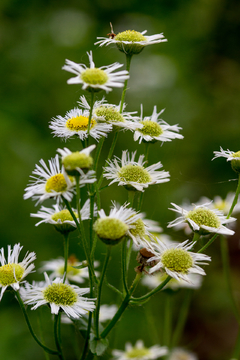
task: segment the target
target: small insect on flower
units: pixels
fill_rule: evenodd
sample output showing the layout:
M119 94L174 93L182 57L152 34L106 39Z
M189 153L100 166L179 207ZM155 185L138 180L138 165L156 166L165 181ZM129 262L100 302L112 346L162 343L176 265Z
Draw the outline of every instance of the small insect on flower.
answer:
M146 265L148 267L152 267L156 265L157 264L157 260L149 261L150 258L154 257L154 254L146 248L143 248L138 252L136 260L137 260L141 265L135 268L135 271L138 272L142 272L144 271L147 275L148 273L145 269Z
M107 35L110 39L114 39L116 35L113 30L113 27L111 21L110 23L111 33L108 33Z

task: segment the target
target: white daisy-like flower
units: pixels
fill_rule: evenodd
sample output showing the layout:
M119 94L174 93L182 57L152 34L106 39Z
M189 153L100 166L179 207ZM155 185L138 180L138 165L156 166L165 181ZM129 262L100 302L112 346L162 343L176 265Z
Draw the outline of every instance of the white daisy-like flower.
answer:
M14 245L13 250L9 244L8 249L8 255L6 260L4 254L4 250L5 249L1 248L0 253L0 264L1 262L0 271L0 289L1 287L0 300L1 300L4 293L8 286L11 286L15 291L19 290L19 284L29 273L33 272L34 264L30 264L36 259L36 254L33 252L29 253L27 252L23 260L19 263L18 259L20 252L23 247L19 243Z
M89 110L83 110L78 108L74 108L66 113L67 114L63 117L59 115L50 122L49 128L53 130L52 132L55 136L60 137L65 139L65 140L70 138L76 134L82 141L88 137L88 132L89 114L90 116ZM98 141L102 136L107 137L107 133L109 133L112 129L112 125L107 123L99 122L92 116L89 134L93 138Z
M44 273L45 278L45 282L37 283L30 285L20 289L20 293L24 303L27 305L33 305L32 310L36 309L42 305L49 304L51 309L51 314L58 314L60 310L63 310L67 316L77 319L78 318L90 311L91 313L95 308L94 299L85 298L81 296L89 292L89 288L80 288L77 286L63 283L63 279L57 278L53 281L51 281L46 273Z
M197 356L193 353L184 349L180 348L174 348L171 352L169 357L168 360L198 360Z
M99 123L99 121L106 123L112 124L112 126L116 126L122 128L123 130L127 130L135 131L135 130L143 127L144 126L137 121L137 117L133 116L137 112L124 112L125 107L126 109L126 104L123 104L123 110L120 114L120 105L108 104L104 98L100 101L95 101L93 108L93 115ZM90 106L84 96L80 97L79 105L86 110L90 111Z
M89 279L89 273L87 265L83 262L78 261L74 255L73 255L68 258L66 278L67 279L74 282L78 283L82 283L86 281L86 279ZM42 263L42 267L38 270L42 272L50 271L52 273L48 276L51 280L57 277L63 277L64 273L64 268L65 262L64 258L60 258L56 259L53 259L49 261L46 261ZM94 268L95 267L99 266L99 262L95 260L94 264ZM96 271L95 273L97 277L99 275Z
M152 242L148 245L151 252L154 256L150 258L147 262L150 263L154 261L158 263L149 269L150 274L160 270L164 270L167 274L178 281L182 279L183 280L189 282L191 281L189 275L192 274L196 274L205 275L205 271L198 265L206 265L205 261L211 261L210 257L204 254L200 253L195 253L188 251L193 247L195 243L187 240L182 243L167 246L161 241L156 242Z
M170 176L169 172L163 171L155 171L163 167L162 166L161 162L152 165L144 168L144 155L140 155L138 161L135 161L136 150L130 157L128 150L122 151L122 159L115 156L113 161L109 160L108 162L109 166L105 167L104 177L112 180L109 185L118 182L118 186L124 186L128 189L133 190L143 191L150 185L157 184L169 181Z
M163 346L155 345L151 347L147 348L145 347L143 341L139 339L133 347L131 343L127 342L125 346L125 351L117 350L113 350L112 353L114 357L114 359L123 360L146 360L157 359L161 357L167 355L168 351L167 347Z
M145 46L163 42L166 42L167 40L162 33L149 36L145 35L147 30L142 32L138 32L134 30L128 30L121 32L116 35L113 30L111 25L111 33L108 38L104 37L97 37L100 41L96 42L95 45L104 46L104 45L108 46L110 44L116 44L117 48L124 53L129 55L138 54L143 50Z
M184 209L181 207L173 203L170 204L175 207L169 209L181 214L181 216L177 218L168 224L168 227L172 227L181 223L186 222L189 224L193 231L198 232L203 235L211 233L227 235L233 235L235 232L222 225L224 224L231 223L237 219L231 217L228 219L224 216L222 212L216 209L209 208L209 204L211 208L211 204L208 203L200 205L195 205L193 209L189 211Z
M231 165L233 170L239 174L240 172L240 151L234 152L229 150L229 149L225 151L222 147L220 147L220 151L214 151L215 156L214 156L212 160L213 160L219 157L224 157L228 160L226 161L231 161Z
M169 288L173 290L176 290L180 288L186 288L197 289L201 286L203 278L201 275L197 274L189 274L189 282L182 280L184 279L177 280L173 278L166 284L164 288ZM160 285L162 282L166 280L168 274L160 272L156 272L155 274L151 275L144 275L141 281L143 285L147 286L151 289L153 289Z
M140 129L137 129L134 134L134 139L135 141L139 140L139 145L143 141L150 142L161 141L163 142L170 141L176 138L183 139L182 135L178 133L182 128L177 125L170 125L163 120L157 118L163 113L164 109L157 113L157 108L155 105L152 115L147 117L143 117L143 108L141 104L141 114L138 122L144 126Z
M75 77L71 78L66 82L69 84L82 84L82 90L98 91L103 90L107 92L111 91L113 87L123 87L125 80L129 79L128 71L124 70L116 72L113 72L124 65L117 62L108 66L103 66L99 68L95 68L95 64L93 61L92 50L87 54L89 58L90 65L89 69L85 64L78 64L67 59L65 64L62 69L70 72L76 75Z
M116 244L125 236L128 235L128 231L133 228L135 228L135 225L131 225L135 222L141 217L136 211L131 208L126 207L130 204L125 204L119 208L115 205L112 207L108 216L106 215L104 210L102 209L98 211L99 217L94 224L94 229L100 239L106 243L111 245Z
M117 305L113 304L114 305L108 305L104 304L100 306L99 316L99 320L100 322L104 322L108 320L111 320L117 311L118 309Z
M62 166L60 169L59 156L57 155L49 161L49 169L43 159L40 160L40 166L37 164L35 169L32 173L37 176L31 176L32 180L30 181L32 182L25 190L24 199L33 198L33 200L38 200L37 203L42 202L47 199L51 198L55 198L59 202L62 195L66 200L71 201L73 195L74 179L70 180Z
M43 219L34 225L36 226L43 223L48 223L54 225L57 229L68 230L68 231L72 228L76 229L76 224L71 215L68 209L58 204L54 204L52 208L49 208L42 206L39 211L35 214L30 214L30 216ZM90 199L87 200L82 207L80 211L81 216L81 220L86 220L90 219ZM78 221L78 215L76 209L72 209ZM97 208L94 203L94 217L97 213Z
M225 214L223 215L228 215L230 209L234 199L235 195L235 193L233 192L229 192L225 198L225 199L219 196L215 196L213 199L213 204L212 202L213 207L223 212ZM240 205L239 201L238 201L233 210L232 214L236 214L240 212Z

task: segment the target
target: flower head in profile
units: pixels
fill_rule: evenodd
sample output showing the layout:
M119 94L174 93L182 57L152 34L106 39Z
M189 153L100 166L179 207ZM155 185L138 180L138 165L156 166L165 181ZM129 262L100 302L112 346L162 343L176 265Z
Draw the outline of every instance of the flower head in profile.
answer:
M149 36L145 35L147 30L140 32L133 30L128 30L121 32L116 35L113 31L112 26L110 22L111 28L111 33L108 38L104 37L96 37L100 40L94 44L101 46L112 44L116 44L117 48L121 51L128 55L139 54L143 50L145 46L168 41L164 37L163 33L153 35Z
M140 218L140 215L135 212L132 208L126 207L130 204L125 204L119 208L115 205L112 207L108 216L107 216L102 208L99 212L98 210L99 217L94 224L94 230L97 234L100 239L104 242L111 245L116 244L125 236L128 235L129 229L136 227L132 224Z
M214 156L212 160L213 160L219 157L224 157L228 160L226 161L231 161L231 165L233 170L238 173L240 173L240 151L234 152L229 150L223 150L222 146L221 148L220 146L220 151L214 151L215 156Z
M144 346L144 344L142 340L138 340L134 346L133 347L131 343L127 342L125 346L125 351L117 350L113 350L112 353L114 357L114 359L121 360L130 360L128 359L137 360L146 360L157 359L161 357L167 355L168 351L167 347L163 346L156 345L148 348Z
M177 244L167 245L160 241L149 244L149 248L153 255L155 255L148 260L149 263L155 261L157 264L150 268L149 272L150 274L154 273L159 270L164 271L170 276L178 281L182 279L182 280L190 282L190 274L196 274L205 275L205 271L198 265L206 265L205 261L211 261L210 257L204 254L198 253L194 253L189 250L196 244L187 240L182 243Z
M62 206L58 204L54 204L52 208L49 208L42 206L39 211L35 214L31 214L31 217L34 217L42 219L35 225L37 226L42 223L46 223L54 225L57 230L63 233L69 232L75 230L77 226L71 214L67 208ZM81 220L88 220L90 217L90 200L88 199L81 208L80 212L81 216ZM75 215L77 220L79 221L77 211L76 209L72 209ZM94 216L96 216L96 204L94 207Z
M94 92L102 90L108 92L112 90L112 87L123 87L125 80L129 78L128 71L124 70L116 72L115 71L124 65L117 62L108 66L103 66L97 69L93 60L93 58L91 50L88 54L90 65L89 69L85 64L78 64L67 59L65 64L62 69L72 73L76 75L75 77L71 78L66 82L69 84L82 84L82 89L92 91Z
M162 110L157 114L157 108L155 105L152 115L147 117L143 117L143 108L141 105L141 114L139 119L139 123L142 124L142 128L135 131L134 136L135 141L139 140L139 145L142 141L149 142L154 142L159 141L163 142L170 141L175 138L184 139L182 135L178 133L181 128L177 125L171 125L167 124L164 120L158 119L164 110Z
M32 272L35 266L31 263L36 259L36 254L33 252L29 253L27 252L23 260L20 263L18 260L20 252L23 247L18 243L14 245L13 249L11 249L11 246L8 246L8 252L7 261L4 255L4 250L5 249L1 248L0 253L0 264L1 262L0 271L0 289L1 287L0 300L1 300L4 293L8 286L12 287L15 291L19 290L19 284L28 274Z
M222 224L231 223L237 219L230 217L229 219L225 216L224 216L222 212L216 209L211 209L211 203L204 204L200 205L195 205L193 209L188 211L173 203L172 202L173 208L169 209L181 214L181 216L177 218L168 224L168 227L172 227L179 224L186 222L188 223L194 232L198 232L202 235L207 235L205 234L213 233L227 235L233 235L234 231L230 230Z
M91 151L95 149L96 145L92 145L88 147L87 147L80 151L73 152L68 149L69 148L60 149L56 150L62 155L62 163L68 175L75 176L80 174L84 171L87 171L91 167L93 163L93 159L90 155Z
M27 305L33 305L32 310L36 309L40 306L46 304L50 306L52 314L58 314L60 310L63 310L68 317L77 319L78 318L90 311L91 312L94 310L95 306L93 299L86 298L82 296L89 292L89 288L80 288L75 285L64 284L62 279L57 278L53 281L50 280L46 273L44 273L45 278L45 282L35 283L32 285L28 284L24 287L21 288L20 293L24 303Z
M144 155L140 155L139 160L135 162L136 151L130 156L127 150L122 152L122 159L115 157L113 161L108 161L109 166L105 167L104 176L108 179L112 180L109 185L116 182L121 186L125 186L129 190L134 190L143 191L150 185L157 184L169 181L170 176L169 172L163 171L156 171L162 167L161 161L148 167L144 167Z
M65 117L60 116L60 115L53 119L50 123L49 128L53 130L52 132L55 136L60 137L66 139L72 138L74 135L78 136L81 140L85 140L88 136L88 132L89 116L90 115L89 110L85 110L74 108L66 113ZM93 117L91 120L89 135L98 141L102 137L107 137L107 134L113 129L111 124L99 122Z
M169 360L198 360L197 356L193 353L182 348L174 348L171 352L169 358Z
M51 198L55 198L58 203L61 199L62 195L66 200L71 201L73 195L73 191L74 183L67 175L63 167L60 169L59 157L57 154L53 159L49 160L49 169L43 159L40 160L40 167L38 164L32 174L37 176L31 176L32 179L30 184L25 190L24 199L33 198L33 200L37 200L37 204L47 199Z
M122 128L124 130L129 130L134 131L137 129L142 128L142 125L138 122L136 116L132 116L137 112L124 112L126 104L123 104L123 112L120 111L120 105L107 104L104 98L103 99L94 103L93 110L93 115L96 121L105 123L106 124L110 124L113 126ZM80 97L79 105L85 110L90 110L90 106L84 96Z
M72 255L68 258L67 267L66 280L72 281L76 283L82 283L86 281L89 277L89 273L88 268L86 262L82 262L78 261L74 255ZM42 263L42 267L40 269L41 272L46 272L50 271L49 279L52 280L57 277L63 277L64 273L64 268L65 262L64 258L60 258L56 259L53 259ZM96 261L94 263L94 267L97 267L100 263ZM97 271L95 274L97 275Z

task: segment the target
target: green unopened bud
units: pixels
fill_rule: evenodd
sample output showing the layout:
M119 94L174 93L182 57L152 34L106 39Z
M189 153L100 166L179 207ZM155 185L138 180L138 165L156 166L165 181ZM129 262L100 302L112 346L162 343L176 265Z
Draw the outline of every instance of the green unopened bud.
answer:
M104 218L99 218L94 224L94 230L97 234L100 239L105 243L110 245L114 245L118 243L125 235L128 229L128 227L124 222L119 219L115 218L106 217Z
M84 170L82 171L87 170L91 167L93 163L93 159L91 156L84 153L78 152L74 152L68 155L63 158L62 162L68 175L72 175L73 176L79 175L79 173L77 170L77 168Z
M116 44L119 50L123 52L128 55L130 55L139 54L143 49L145 47L137 42L146 41L146 37L144 37L141 33L134 30L127 30L119 33L115 36L115 40L118 42ZM122 41L126 41L131 43L125 43Z
M236 159L232 160L231 159L231 164L232 168L236 173L240 174L240 151L237 152L231 155L233 157L237 159L235 160Z

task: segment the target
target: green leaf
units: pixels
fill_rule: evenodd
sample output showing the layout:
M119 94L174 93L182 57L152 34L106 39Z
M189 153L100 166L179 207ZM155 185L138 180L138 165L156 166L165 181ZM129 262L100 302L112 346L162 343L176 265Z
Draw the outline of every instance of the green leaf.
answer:
M96 355L99 356L100 356L104 353L108 346L108 344L109 344L107 339L97 339L94 334L90 334L90 341L89 343L91 352Z

